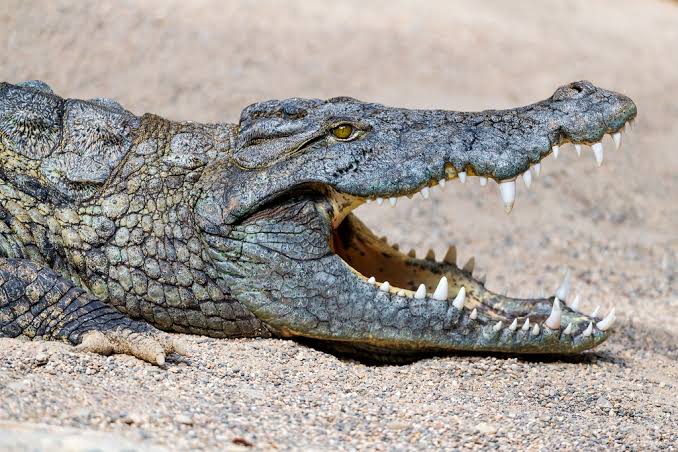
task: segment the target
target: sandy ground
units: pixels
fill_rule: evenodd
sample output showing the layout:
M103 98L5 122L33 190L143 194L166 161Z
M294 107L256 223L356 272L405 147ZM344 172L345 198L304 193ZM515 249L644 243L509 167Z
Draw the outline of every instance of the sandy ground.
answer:
M447 243L457 243L463 260L473 254L487 273L489 288L523 294L554 291L565 267L571 268L585 308L618 306L619 332L594 352L576 358L547 360L466 355L423 360L410 365L375 367L340 359L289 341L186 339L194 353L188 360L173 360L165 371L125 356L104 357L77 353L63 344L0 339L0 449L79 449L94 446L112 450L127 447L185 449L371 449L380 450L486 448L538 450L608 448L637 450L676 449L678 442L678 201L678 101L678 5L662 1L477 2L351 1L333 2L275 1L243 2L84 2L3 0L0 4L0 80L44 79L62 96L77 97L111 96L136 113L149 111L177 119L236 121L243 106L265 98L350 96L392 105L473 110L516 106L545 98L563 83L583 78L630 95L639 107L638 127L619 153L608 149L603 167L598 169L589 150L579 159L570 148L556 161L549 158L529 194L521 185L513 214L504 215L496 188L456 184L429 200L357 211L368 224L405 248L445 250Z

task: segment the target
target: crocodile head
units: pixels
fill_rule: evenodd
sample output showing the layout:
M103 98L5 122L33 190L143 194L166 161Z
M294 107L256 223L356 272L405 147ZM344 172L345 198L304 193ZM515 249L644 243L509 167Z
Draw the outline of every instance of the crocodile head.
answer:
M453 247L440 262L430 255L422 260L379 239L351 212L365 202L396 202L399 197L420 194L427 198L430 189L453 179L479 178L481 183L496 180L506 211L514 204L516 178L539 170L540 161L566 142L591 145L597 157L602 158L601 138L610 133L617 143L624 125L636 116L636 107L629 98L582 81L562 86L548 99L528 106L501 111L463 112L393 108L343 97L326 100L291 99L257 103L243 110L229 161L212 165L202 178L203 194L196 204L198 222L219 272L236 297L276 334L320 340L337 349L392 356L458 350L498 351L521 353L574 353L593 347L607 339L614 314L602 320L580 313L572 303L565 305L566 286L552 297L540 299L511 298L490 291L472 275L472 264L459 268Z

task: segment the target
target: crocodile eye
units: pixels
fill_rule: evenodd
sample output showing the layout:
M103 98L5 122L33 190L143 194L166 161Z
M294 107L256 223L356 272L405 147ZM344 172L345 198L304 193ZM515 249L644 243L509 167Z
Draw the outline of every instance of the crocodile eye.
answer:
M352 137L354 131L354 127L349 124L342 124L333 128L331 131L334 136L335 137L340 140L347 140Z

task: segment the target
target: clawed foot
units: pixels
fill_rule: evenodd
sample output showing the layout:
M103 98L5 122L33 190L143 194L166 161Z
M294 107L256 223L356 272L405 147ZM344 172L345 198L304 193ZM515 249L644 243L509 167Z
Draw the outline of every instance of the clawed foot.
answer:
M166 355L174 352L184 356L188 355L185 346L177 339L171 335L150 327L137 330L121 326L110 330L93 330L83 333L81 343L76 346L77 350L105 355L118 354L127 354L156 365L164 366Z

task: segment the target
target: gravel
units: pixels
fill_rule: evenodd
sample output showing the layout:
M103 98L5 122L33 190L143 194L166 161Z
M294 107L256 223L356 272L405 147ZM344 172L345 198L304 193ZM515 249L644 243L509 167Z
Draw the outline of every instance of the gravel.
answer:
M0 80L45 79L61 95L79 97L113 96L133 112L150 111L173 118L207 121L236 120L242 108L253 101L270 98L351 96L394 105L466 109L501 108L543 99L564 82L583 79L627 93L638 102L638 131L627 137L620 153L608 146L602 170L587 150L579 160L571 149L564 148L558 161L546 160L529 193L520 185L514 212L506 217L494 187L480 188L472 177L464 187L453 183L427 201L403 201L395 208L360 208L356 214L403 249L434 250L441 256L449 242L457 243L462 263L474 253L481 273L487 270L489 288L522 295L553 291L568 266L584 310L617 308L619 325L613 338L593 352L565 358L459 354L395 366L375 366L335 357L288 340L222 340L185 336L191 357L170 356L164 370L127 356L102 356L79 353L66 344L0 339L0 450L164 450L395 450L432 449L571 450L675 450L678 443L678 202L677 106L678 72L673 56L678 45L676 2L621 0L617 2L426 2L427 7L411 2L370 3L348 0L340 3L263 1L245 6L239 2L25 2L9 0L0 3Z

